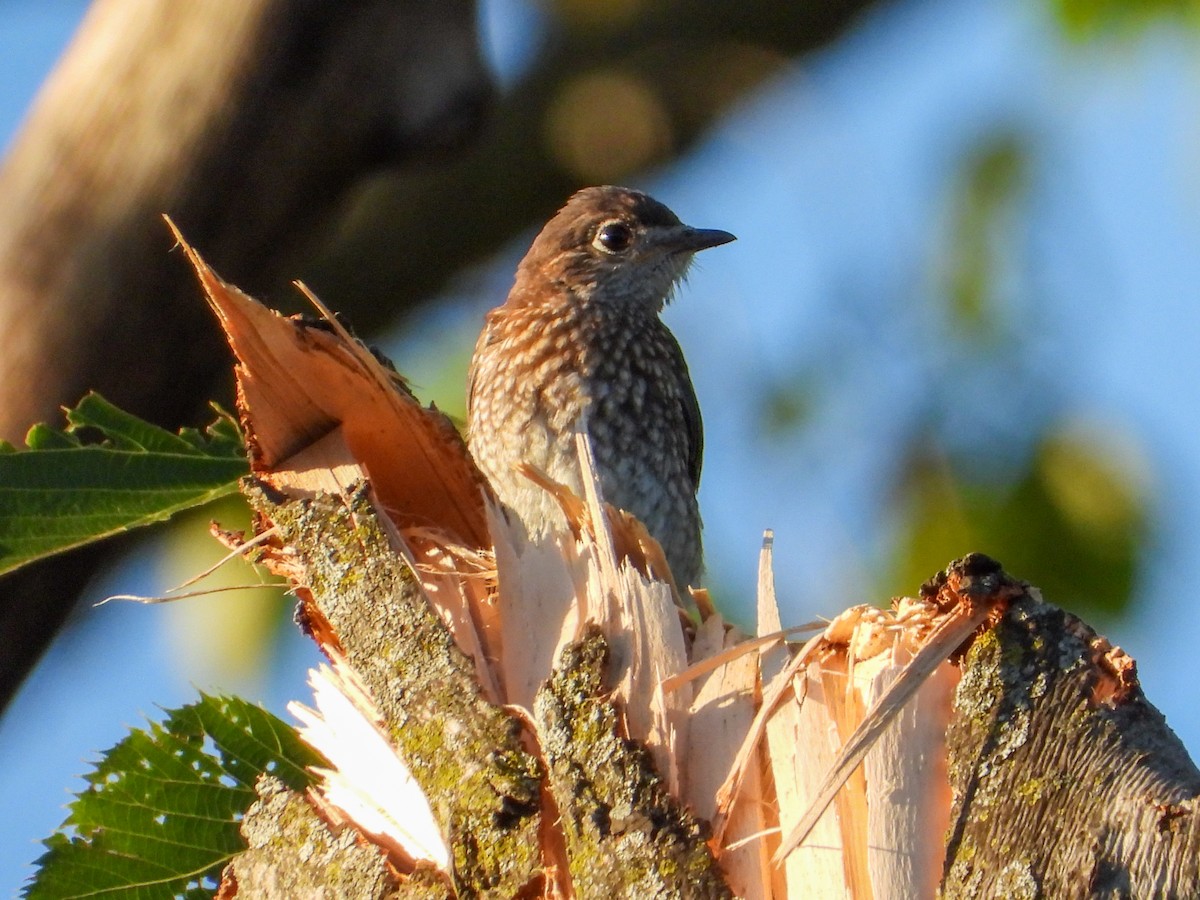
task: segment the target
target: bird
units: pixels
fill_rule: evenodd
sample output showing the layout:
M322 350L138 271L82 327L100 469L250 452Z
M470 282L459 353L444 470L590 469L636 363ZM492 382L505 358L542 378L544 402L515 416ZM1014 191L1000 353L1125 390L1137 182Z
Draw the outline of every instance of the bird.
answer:
M589 437L602 494L609 503L634 515L660 544L677 585L698 585L703 569L700 514L697 498L703 454L703 432L700 408L680 345L659 316L684 279L696 252L736 240L728 231L688 227L666 206L642 192L612 185L578 190L540 231L519 266L505 302L487 313L468 373L467 436L470 452L501 505L534 537L566 526L566 519L554 497L520 470L526 463L584 497L575 433L582 429Z

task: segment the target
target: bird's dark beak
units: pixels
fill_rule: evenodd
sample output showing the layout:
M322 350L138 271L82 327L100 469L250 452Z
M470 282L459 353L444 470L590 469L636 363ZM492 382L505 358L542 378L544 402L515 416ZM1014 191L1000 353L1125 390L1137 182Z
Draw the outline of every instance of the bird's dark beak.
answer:
M726 231L714 229L701 229L688 226L678 226L666 230L661 236L661 246L671 253L691 253L721 245L736 240L734 235Z

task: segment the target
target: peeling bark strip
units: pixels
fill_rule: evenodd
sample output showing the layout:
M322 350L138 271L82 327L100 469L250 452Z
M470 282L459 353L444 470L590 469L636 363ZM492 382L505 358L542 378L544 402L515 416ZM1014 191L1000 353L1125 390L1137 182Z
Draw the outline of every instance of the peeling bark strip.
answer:
M551 788L558 800L574 890L579 898L733 898L704 842L709 836L709 826L672 801L645 748L620 736L618 711L609 700L605 679L609 658L608 646L597 628L591 627L581 641L565 648L552 678L536 695L534 713L542 747L549 765Z
M1200 774L1161 714L1147 702L1136 679L1133 661L1074 616L1042 602L1034 590L1027 590L995 627L979 636L968 650L947 736L953 804L941 897L1010 897L1200 897L1200 815Z
M540 766L520 745L518 721L482 698L473 663L462 654L421 593L414 576L392 548L363 485L354 486L344 497L319 496L312 500L287 501L252 483L246 491L257 511L278 525L284 544L298 557L307 579L305 605L329 622L348 661L370 690L385 719L387 729L426 794L453 852L455 886L460 896L515 897L540 876L539 811Z

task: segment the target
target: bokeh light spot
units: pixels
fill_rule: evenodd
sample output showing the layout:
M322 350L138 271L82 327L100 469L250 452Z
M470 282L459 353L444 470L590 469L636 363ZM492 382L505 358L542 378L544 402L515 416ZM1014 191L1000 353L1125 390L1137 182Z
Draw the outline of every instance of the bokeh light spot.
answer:
M557 0L553 5L557 15L572 27L583 28L610 28L631 22L639 15L646 4L646 0Z
M1131 438L1112 428L1103 430L1099 427L1073 423L1051 437L1043 449L1040 464L1048 492L1065 517L1097 538L1123 534L1129 528L1138 526L1143 518L1150 477L1149 467Z
M594 183L615 182L628 173L665 157L673 145L671 124L664 106L651 88L630 73L609 70L589 73L567 82L549 107L546 120L546 136L552 157L571 175L583 181Z

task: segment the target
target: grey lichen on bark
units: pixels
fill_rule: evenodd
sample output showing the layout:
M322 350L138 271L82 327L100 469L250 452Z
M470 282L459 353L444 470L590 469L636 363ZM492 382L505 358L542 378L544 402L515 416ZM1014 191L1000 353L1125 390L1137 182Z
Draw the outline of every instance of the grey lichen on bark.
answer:
M548 765L551 789L558 801L574 889L580 898L732 898L707 847L708 826L671 799L645 748L621 736L619 711L609 699L605 680L609 654L605 639L593 628L578 642L565 648L553 675L536 696L533 713Z
M237 897L276 900L301 897L355 898L365 900L396 897L396 884L380 851L359 841L352 828L335 835L303 796L289 789L275 777L262 776L256 786L258 799L247 812L240 828L249 848L235 857L224 874L225 884L236 883Z
M966 656L947 738L953 804L942 897L1200 897L1200 819L1197 815L1200 774L1160 713L1145 700L1130 660L1076 618L1028 593L1014 602L996 626L979 635Z
M330 625L350 665L366 684L384 717L388 733L426 795L453 853L455 889L463 896L515 897L542 874L539 839L541 770L538 761L520 745L520 722L482 697L472 662L458 649L446 628L430 607L410 569L389 542L364 485L353 486L341 498L323 495L311 500L286 500L261 483L249 483L245 490L255 508L278 527L282 540L302 564L313 607Z

